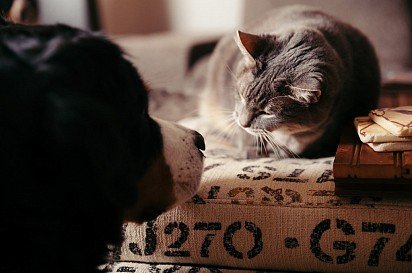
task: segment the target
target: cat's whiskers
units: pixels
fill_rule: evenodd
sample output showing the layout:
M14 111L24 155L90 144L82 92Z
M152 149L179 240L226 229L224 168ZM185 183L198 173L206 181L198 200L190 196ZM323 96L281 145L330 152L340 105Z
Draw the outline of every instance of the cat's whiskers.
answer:
M229 140L235 135L233 134L236 134L238 130L237 125L235 120L231 120L229 125L227 127L226 131L226 135Z
M218 110L215 110L213 116L217 117L213 120L217 120L217 122L214 127L216 128L214 128L209 130L205 133L205 137L209 136L211 135L219 140L228 141L226 140L231 139L237 128L236 123L235 118L233 114L233 111L224 109L220 110L216 109Z
M259 135L253 135L255 136L257 140L256 147L256 155L257 157L260 151L260 139Z
M228 116L232 116L233 115L233 111L225 110L216 110L218 111L214 111L214 114L215 116L222 115L226 117Z
M281 159L281 155L277 144L272 140L271 139L270 133L266 132L265 133L265 138L267 142L272 150L274 155L276 158L277 159Z
M265 152L266 155L268 153L266 147L266 142L264 137L264 133L259 133L259 135L261 140L262 150L261 148L261 153L264 152Z
M278 150L270 140L268 135L265 132L264 137L265 139L268 144L272 150L277 159L279 159L280 155Z
M226 64L226 67L228 71L230 76L236 81L237 81L237 77L236 76L232 70L229 66L230 65Z
M232 129L233 131L235 127L235 123L234 121L232 122L226 121L225 123L221 122L221 126L219 126L218 134L217 132L216 134L216 130L212 130L205 136L212 135L218 139L219 140L225 140L225 142L228 138L228 134L231 133Z
M300 158L299 155L298 155L291 150L289 148L282 144L278 142L275 138L269 131L265 130L264 130L266 134L269 139L270 142L278 148L287 154L292 156L294 158Z
M236 121L233 121L229 132L228 133L228 139L230 140L234 139L236 134L240 134L239 133L241 130L237 125Z
M264 143L262 139L262 135L259 133L257 133L257 137L259 141L258 143L259 143L257 151L258 151L258 154L261 154L263 151Z
M254 138L255 144L257 148L258 146L258 140L259 142L257 135L252 135ZM258 157L258 149L256 149L256 151L255 156Z
M262 136L266 143L272 151L274 156L277 158L275 159L280 159L280 154L278 150L277 148L276 150L276 145L274 145L267 133L268 132L263 131ZM269 155L271 154L267 151L266 150L267 155Z

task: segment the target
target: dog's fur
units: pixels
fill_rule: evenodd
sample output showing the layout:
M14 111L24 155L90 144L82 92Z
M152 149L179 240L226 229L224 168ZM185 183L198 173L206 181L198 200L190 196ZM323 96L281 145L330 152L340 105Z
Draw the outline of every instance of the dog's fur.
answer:
M152 119L148 114L148 98L146 89L135 68L124 57L118 46L103 37L63 25L47 26L27 26L12 24L0 19L0 149L1 209L0 241L4 252L0 264L0 272L97 272L97 265L104 264L108 244L118 244L121 240L121 224L126 220L141 222L152 219L162 212L190 198L198 188L202 169L203 158L199 148L204 149L203 138L195 132L172 124Z

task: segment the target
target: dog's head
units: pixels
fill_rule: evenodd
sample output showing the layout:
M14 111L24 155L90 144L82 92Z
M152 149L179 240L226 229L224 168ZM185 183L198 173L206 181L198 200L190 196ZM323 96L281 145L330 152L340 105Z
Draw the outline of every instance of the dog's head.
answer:
M37 208L36 217L53 218L65 214L69 221L82 217L120 222L124 219L139 222L151 219L166 210L190 198L197 190L202 172L203 156L199 149L204 149L203 138L196 132L168 122L151 118L148 113L148 96L145 85L130 62L124 58L119 47L105 38L63 25L49 26L32 26L10 25L2 20L0 28L0 85L1 176L3 187L2 193L10 197L2 200L4 206ZM110 219L111 212L120 211L124 214L115 219ZM70 214L74 210L81 211L81 215Z

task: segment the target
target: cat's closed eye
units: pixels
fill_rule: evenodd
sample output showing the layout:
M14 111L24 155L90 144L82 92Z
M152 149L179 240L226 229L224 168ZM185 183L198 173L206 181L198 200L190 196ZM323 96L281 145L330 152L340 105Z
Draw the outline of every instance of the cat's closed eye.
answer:
M276 89L276 93L280 95L286 95L290 93L289 86L285 84L281 84L283 85L279 85Z
M269 115L269 113L263 110L258 110L256 111L255 112L255 116L268 115Z

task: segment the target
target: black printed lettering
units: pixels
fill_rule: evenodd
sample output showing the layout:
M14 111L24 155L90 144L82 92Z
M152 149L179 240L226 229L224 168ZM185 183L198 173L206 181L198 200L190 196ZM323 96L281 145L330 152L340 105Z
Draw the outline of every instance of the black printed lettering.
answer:
M262 233L260 229L252 222L247 222L246 220L245 225L246 230L247 230L252 233L254 241L254 245L252 249L247 252L247 257L250 259L254 258L256 256L261 252L263 248Z
M230 255L238 259L243 259L243 253L236 250L236 249L233 244L233 237L236 232L237 231L241 229L241 222L235 222L230 225L227 228L224 235L223 241L224 247L229 254Z
M221 230L222 226L220 222L196 222L194 226L194 230Z
M346 250L345 254L337 257L337 264L345 264L351 261L355 258L355 254L354 251L356 247L356 245L354 242L342 241L334 241L333 246L334 249L337 250Z
M396 230L396 229L395 225L386 223L385 223L362 222L362 232L375 233L380 233L387 234L385 233L394 234ZM379 264L379 258L386 244L389 240L389 238L384 237L380 237L376 242L373 247L373 248L370 253L368 260L368 265L371 266L378 266Z
M379 258L386 244L389 240L389 238L382 237L378 239L370 253L368 260L368 265L371 266L378 266L379 264Z
M295 191L296 190L286 189L285 192L286 196L290 197L291 201L291 203L298 203L302 202L302 198L299 192Z
M396 259L397 261L406 262L411 262L412 260L412 255L407 253L411 252L412 246L412 233L409 238L405 244L401 246L399 250L397 250L396 255Z
M182 222L171 222L165 227L164 232L166 234L170 235L172 234L174 229L178 229L180 231L180 235L176 240L176 241L169 245L168 248L175 248L179 249L186 241L189 235L189 229L187 225ZM185 250L175 250L171 251L167 251L163 254L166 256L177 257L190 257L190 252Z
M278 170L274 167L268 166L264 166L264 168L270 171L276 171Z
M267 186L261 188L262 191L268 194L274 198L276 202L281 202L285 199L284 198L282 194L282 190L281 188L273 189ZM263 200L261 201L266 201L264 200ZM265 198L264 196L263 198Z
M250 179L250 178L251 177L246 174L237 174L237 177L241 179L247 180Z
M134 267L126 266L123 266L119 267L116 271L116 272L127 273L132 273L136 272L136 269Z
M188 273L198 273L199 272L201 268L199 267L193 267L189 269Z
M217 222L197 222L196 224L195 222L194 230L201 230L214 231L221 230L221 223ZM201 257L209 257L209 248L211 244L213 239L216 235L216 233L209 233L207 234L206 234L205 238L201 246L201 250L200 251Z
M259 168L259 166L254 165L252 166L247 166L242 169L242 171L251 173L255 172L252 170L255 168Z
M297 239L298 238L290 237L286 237L284 241L285 247L291 249L299 247L299 243Z
M270 173L264 172L260 171L262 172L258 172L258 176L253 177L253 180L261 180L269 178L271 175Z
M289 178L276 177L272 180L276 182L280 182L297 183L306 183L310 180L308 179L291 178Z
M232 256L239 259L243 259L243 253L237 250L233 244L233 237L238 230L242 228L241 222L235 222L228 226L225 232L223 240L226 251ZM262 234L260 229L252 222L245 221L245 229L251 233L253 237L254 241L254 246L247 252L247 256L250 260L255 257L262 251L263 247Z
M310 249L311 251L315 256L317 258L321 261L327 263L333 263L333 260L331 256L322 251L321 247L320 246L320 241L324 232L330 229L330 225L331 221L330 219L326 219L322 221L314 228L310 237Z
M334 181L333 176L332 177L333 173L332 170L325 170L321 175L318 179L317 177L316 183L319 183L330 182Z
M129 243L129 249L133 254L141 256L144 255L146 256L151 255L155 252L157 244L157 226L154 221L151 221L147 222L146 227L145 246L143 252L142 251L136 243Z
M295 178L300 176L305 170L303 169L296 169L286 177L291 177Z
M155 265L150 265L148 269L149 271L149 273L160 273L160 268L159 268Z
M203 268L197 267L193 267L187 272L190 273L199 273L201 269L206 269L210 271L208 272L215 273L223 273L222 271L216 268Z
M331 219L325 219L316 226L311 235L310 242L310 248L315 257L324 262L329 263L333 263L332 257L324 252L323 251L320 246L320 241L322 237L323 233L331 228ZM356 248L356 244L354 242L344 241L335 241L333 244L333 248L337 250L345 250L345 254L336 257L336 264L344 264L354 260L355 256L354 252ZM351 224L344 220L336 219L336 227L341 230L346 235L354 235L355 232Z
M214 163L216 164L212 164L205 167L203 171L205 172L209 170L217 167L223 165L222 163Z
M217 194L218 194L220 190L220 186L212 186L209 192L208 193L208 197L206 198L211 199L215 199L217 198Z
M355 231L350 223L345 220L337 219L336 218L336 222L337 228L342 230L345 235L354 235L355 233Z
M362 232L370 232L375 233L373 232L383 233L387 233L394 234L396 230L396 228L394 224L381 223L363 222L362 223Z
M330 190L318 190L314 191L309 191L314 193L311 194L313 195L311 196L334 196L335 194L335 192Z
M195 194L192 198L192 202L195 204L206 204L205 200L202 198L197 194Z
M227 193L229 197L233 198L234 197L240 194L244 193L246 197L248 203L253 203L254 191L252 188L248 187L237 187L233 189L232 189ZM235 204L236 204L240 201L238 200L232 199L231 202Z
M342 241L335 241L333 245L334 249L342 250L346 250L345 254L342 255L337 257L337 264L345 264L353 260L354 260L355 256L354 251L356 249L356 245L354 242ZM337 228L342 230L345 235L355 235L355 231L351 224L345 220L337 219L336 220L336 224Z
M174 273L181 269L181 266L177 265L173 265L172 267L165 269L164 269L162 273Z

